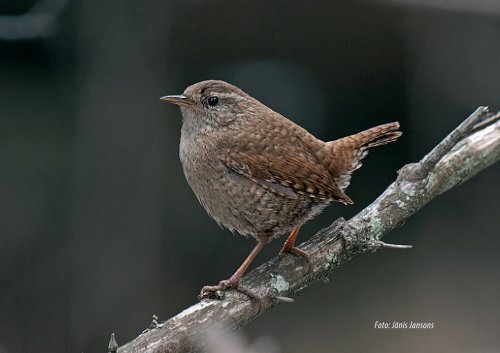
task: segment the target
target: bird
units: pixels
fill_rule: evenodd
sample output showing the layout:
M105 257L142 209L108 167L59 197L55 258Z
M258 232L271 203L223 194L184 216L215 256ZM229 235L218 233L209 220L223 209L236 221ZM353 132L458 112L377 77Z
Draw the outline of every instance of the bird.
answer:
M268 242L281 236L288 235L279 254L292 253L309 262L308 254L294 245L301 226L313 218L332 202L339 202L346 205L353 203L346 193L353 172L360 167L370 148L387 144L397 140L402 133L398 122L386 123L346 137L326 142L319 139L297 124L271 109L236 86L220 80L205 80L187 87L181 95L169 95L161 97L162 101L178 105L181 111L182 123L179 151L180 160L187 181L202 206L217 223L233 232L256 239L257 243L250 253L233 275L215 285L204 286L199 295L200 299L217 297L218 292L233 288L253 298L258 297L240 284L240 280L256 256Z

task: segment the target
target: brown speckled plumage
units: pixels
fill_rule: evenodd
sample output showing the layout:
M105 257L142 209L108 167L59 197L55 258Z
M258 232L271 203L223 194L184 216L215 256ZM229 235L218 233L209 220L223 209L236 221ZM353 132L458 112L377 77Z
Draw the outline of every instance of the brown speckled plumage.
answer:
M205 287L202 296L227 287L238 287L239 279L255 255L270 238L290 233L293 229L297 233L300 226L323 210L330 202L335 201L350 205L351 199L344 193L350 182L351 173L359 167L369 148L395 141L400 135L398 122L381 125L356 134L326 143L316 138L301 127L272 110L234 86L222 81L209 80L197 83L187 88L182 96L166 96L161 99L181 106L183 118L180 147L180 157L186 178L201 204L218 223L232 231L256 238L259 244L235 275L216 286ZM284 250L306 257L304 253L293 246L297 234L287 240Z

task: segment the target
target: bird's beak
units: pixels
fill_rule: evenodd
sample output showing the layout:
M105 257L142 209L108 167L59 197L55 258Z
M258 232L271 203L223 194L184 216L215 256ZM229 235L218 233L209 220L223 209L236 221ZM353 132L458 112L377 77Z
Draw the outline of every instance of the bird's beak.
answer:
M163 101L170 103L177 104L177 105L190 107L194 106L194 102L185 96L183 95L167 95L169 96L164 96L159 99Z

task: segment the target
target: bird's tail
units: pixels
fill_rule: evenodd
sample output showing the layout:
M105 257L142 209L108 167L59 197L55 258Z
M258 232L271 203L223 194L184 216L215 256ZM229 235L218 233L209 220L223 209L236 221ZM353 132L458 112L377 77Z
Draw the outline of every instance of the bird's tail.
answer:
M330 157L327 164L327 168L341 190L345 190L348 186L350 182L352 172L361 167L363 158L367 155L369 148L380 146L396 141L402 133L399 129L399 122L393 122L374 127L358 133L336 140L326 143L325 146Z

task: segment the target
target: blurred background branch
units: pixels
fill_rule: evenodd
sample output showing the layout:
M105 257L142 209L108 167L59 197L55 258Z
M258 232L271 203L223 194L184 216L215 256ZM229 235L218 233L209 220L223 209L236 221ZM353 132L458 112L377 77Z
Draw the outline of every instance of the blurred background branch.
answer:
M313 283L326 278L330 273L351 260L356 255L386 247L395 247L391 244L386 244L379 240L395 228L404 224L407 219L431 200L446 191L464 182L500 159L500 112L491 115L486 107L480 107L419 162L406 165L400 170L398 178L374 202L348 221L339 219L330 226L320 231L300 247L308 253L313 269L305 275L307 268L301 260L292 255L276 258L262 265L243 278L243 285L263 298L261 303L257 303L234 291L225 292L222 300L204 300L178 314L159 326L147 331L134 340L118 349L119 353L166 352L193 352L205 345L203 337L213 330L226 330L241 327L281 302L278 298L297 293ZM324 306L320 303L316 303L318 311Z
M33 2L29 1L21 1L11 2L9 10L12 12L22 11L23 7L28 7L22 13L6 14L5 8L2 14L0 12L0 40L14 41L32 39L36 39L40 37L49 37L56 30L58 17L69 3L69 0L41 0Z

